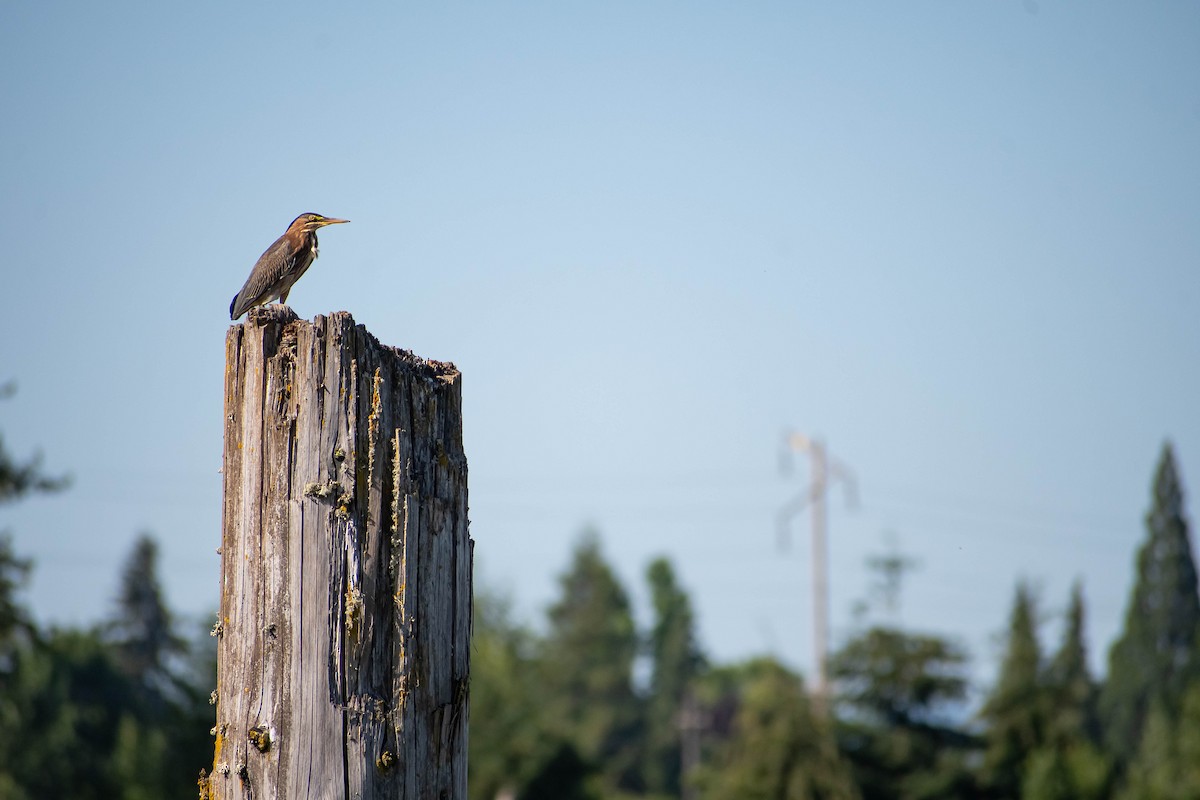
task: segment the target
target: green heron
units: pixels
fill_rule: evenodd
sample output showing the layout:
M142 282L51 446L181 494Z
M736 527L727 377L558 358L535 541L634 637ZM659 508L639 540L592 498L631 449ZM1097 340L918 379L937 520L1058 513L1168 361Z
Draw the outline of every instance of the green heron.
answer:
M284 234L275 241L259 258L241 290L231 303L230 311L231 319L235 320L251 308L265 304L276 298L284 304L292 286L310 266L318 254L317 229L328 225L348 222L350 220L329 218L313 213L304 213L295 219Z

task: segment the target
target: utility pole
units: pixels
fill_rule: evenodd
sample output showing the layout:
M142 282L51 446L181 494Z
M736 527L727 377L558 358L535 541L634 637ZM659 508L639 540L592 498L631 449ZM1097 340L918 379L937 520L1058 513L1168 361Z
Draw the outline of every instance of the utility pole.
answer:
M811 511L812 544L813 640L817 679L814 689L814 704L818 713L823 715L827 712L830 687L828 673L829 609L826 499L827 489L831 479L841 482L847 494L847 505L852 508L856 505L856 482L850 470L839 462L830 458L823 441L793 432L784 435L784 467L789 466L793 452L808 453L810 464L808 487L780 509L777 519L780 548L785 548L789 539L789 526L792 519L807 507Z

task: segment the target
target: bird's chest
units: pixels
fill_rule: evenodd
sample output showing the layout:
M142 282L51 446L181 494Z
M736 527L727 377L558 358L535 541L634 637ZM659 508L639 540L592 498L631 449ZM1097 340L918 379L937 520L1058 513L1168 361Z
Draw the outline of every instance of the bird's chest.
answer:
M314 261L318 254L318 243L316 238L313 234L308 234L296 251L289 264L288 272L302 273Z

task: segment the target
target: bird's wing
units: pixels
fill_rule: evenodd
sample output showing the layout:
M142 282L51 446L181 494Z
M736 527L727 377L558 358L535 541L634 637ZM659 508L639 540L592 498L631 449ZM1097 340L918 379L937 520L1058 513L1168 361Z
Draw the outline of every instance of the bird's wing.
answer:
M267 296L292 266L293 259L288 258L289 247L285 236L281 236L259 258L241 290L231 303L231 318L236 319L253 306L271 298Z

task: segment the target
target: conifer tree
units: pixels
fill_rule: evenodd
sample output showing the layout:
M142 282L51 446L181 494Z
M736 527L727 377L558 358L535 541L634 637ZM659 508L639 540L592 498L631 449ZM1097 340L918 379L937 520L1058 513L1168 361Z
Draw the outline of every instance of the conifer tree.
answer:
M5 687L5 673L11 668L14 650L32 638L35 629L29 613L17 598L17 593L26 585L32 566L31 562L16 555L13 549L11 535L0 533L0 691Z
M1081 587L1077 582L1073 587L1061 645L1046 669L1042 681L1046 695L1046 742L1028 757L1020 796L1025 800L1099 800L1109 797L1112 772L1108 758L1099 749L1099 730L1095 709L1096 687L1088 667L1084 631L1084 601Z
M838 707L842 717L838 729L839 746L853 766L854 777L865 800L917 800L976 796L973 777L966 763L977 743L957 722L968 691L966 651L952 641L936 636L909 632L892 625L876 625L850 639L831 659L831 669L838 691ZM903 579L917 562L901 552L893 541L888 554L867 559L868 566L876 575L872 593L890 616L897 615ZM864 616L872 604L864 601L858 605Z
M1084 631L1085 611L1081 585L1077 581L1073 586L1067 613L1062 643L1047 668L1045 678L1052 713L1048 723L1048 738L1054 741L1079 739L1097 742L1099 733L1095 707L1097 689L1088 665Z
M152 537L144 533L136 540L121 573L116 612L110 627L120 665L125 672L143 692L143 698L156 705L164 692L170 693L172 683L168 660L186 649L184 642L175 632L173 619L164 599L158 575L158 545Z
M0 773L8 773L14 785L21 788L14 797L98 800L123 796L122 776L114 762L118 724L125 709L131 706L129 682L114 665L110 649L94 631L65 631L44 633L36 646L24 648L18 653L15 686L5 699L15 713L15 726L0 735Z
M588 531L575 549L570 567L560 579L560 598L549 610L550 629L539 661L553 724L574 747L585 763L599 769L608 794L617 790L640 791L641 711L632 686L632 669L637 650L637 637L627 594L601 552L597 534Z
M693 680L703 665L703 659L695 640L693 613L688 595L678 585L670 561L659 557L648 566L647 575L655 618L648 642L652 663L646 717L647 753L645 767L646 784L649 791L675 796L679 796L681 784L680 712Z
M473 602L471 685L471 724L468 797L472 800L489 800L507 796L531 800L538 795L538 787L542 785L551 796L578 798L589 771L576 754L573 761L578 768L572 775L569 769L573 748L548 726L542 686L536 671L534 654L536 641L532 633L513 621L508 599L477 585Z
M69 484L69 479L64 476L53 477L44 473L41 468L41 454L36 453L25 461L19 461L12 456L3 445L3 436L0 434L0 504L12 502L34 492L49 492L60 491ZM15 392L15 383L9 382L0 386L0 400L11 397Z
M1179 792L1178 771L1179 756L1171 716L1159 701L1155 700L1148 712L1136 754L1130 763L1125 778L1125 784L1118 795L1121 800L1187 800L1195 795Z
M1180 707L1176 712L1171 712L1158 701L1154 701L1147 718L1137 752L1126 773L1124 786L1117 796L1121 800L1190 800L1200 796L1200 681L1192 684L1185 694Z
M1046 695L1039 681L1042 668L1040 646L1037 635L1036 604L1029 586L1023 582L1018 584L1011 613L1005 653L995 687L985 702L980 714L987 726L984 736L985 750L981 773L981 784L990 797L1013 798L1019 797L1022 775L1027 757L1044 742L1046 731Z
M176 621L165 600L158 574L158 545L149 534L142 533L136 540L120 573L115 613L103 632L109 654L128 687L129 698L118 721L113 766L126 772L120 780L145 787L136 796L149 798L171 796L181 786L191 786L200 768L204 766L211 739L203 735L216 718L209 699L211 677L204 669L197 675L181 657L189 651L188 643L176 632ZM203 631L206 646L213 640Z
M16 594L27 582L31 569L31 562L16 555L13 547L11 534L7 531L0 531L0 694L5 687L3 675L13 656L13 649L34 635L34 627L28 612L16 599ZM5 447L0 433L0 505L12 503L34 493L56 492L65 488L70 481L64 476L49 476L41 470L41 455L37 453L23 461L12 456ZM15 385L10 382L0 386L0 400L10 397L15 391Z
M31 615L18 597L19 591L25 586L32 568L32 562L16 554L10 532L3 530L0 534L0 797L24 800L36 795L26 791L27 750L31 745L32 719L47 716L45 709L36 707L30 696L29 683L46 681L45 662L35 646L40 638ZM32 493L56 491L66 486L66 479L47 476L41 471L40 456L36 455L23 462L13 457L5 447L0 434L0 505L11 504ZM9 397L15 390L12 383L0 385L0 400Z
M954 722L967 695L966 652L948 639L876 626L848 641L833 657L831 667L838 690L838 705L844 711L839 737L841 748L853 765L856 780L866 800L890 800L898 797L907 800L976 796L965 762L975 742Z
M1180 772L1179 777L1180 785L1194 797L1200 797L1200 681L1193 681L1183 699L1179 720L1176 725L1176 746L1179 757Z
M704 800L857 800L861 796L854 782L849 764L839 755L830 723L815 716L800 679L773 660L760 659L729 670L725 677L736 695L732 700L735 710L731 733L718 747L700 776L699 783Z
M1200 672L1200 598L1198 594L1197 571L1184 509L1184 499L1173 449L1169 443L1164 445L1154 478L1151 508L1146 517L1147 536L1137 556L1137 574L1128 607L1123 631L1110 650L1108 676L1099 696L1099 709L1107 747L1120 760L1136 752L1150 710L1156 703L1170 716L1181 706L1184 691Z
M14 596L31 567L28 561L15 557L8 536L0 536L0 798L19 800L50 798L123 798L130 800L195 796L196 775L205 762L211 763L212 745L208 732L213 720L207 678L203 688L185 680L174 683L173 702L160 704L152 720L129 671L122 668L116 647L97 629L39 631ZM37 456L23 462L9 456L0 442L0 505L32 493L62 489L67 480L44 475ZM158 605L151 616L169 630L170 615L160 601L152 548L140 550L142 569L132 570L125 580L134 584L145 576Z

